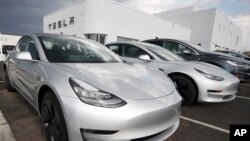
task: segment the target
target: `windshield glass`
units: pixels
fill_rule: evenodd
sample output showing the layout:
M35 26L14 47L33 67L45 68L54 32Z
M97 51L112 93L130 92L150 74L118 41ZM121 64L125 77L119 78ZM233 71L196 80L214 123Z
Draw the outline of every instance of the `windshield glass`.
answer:
M43 47L46 56L48 60L48 61L52 62L61 63L107 63L120 62L120 59L114 54L110 51L101 45L97 43L87 40L83 40L78 38L70 37L50 37L40 36L38 37Z
M185 59L169 51L158 46L144 43L142 44L140 44L149 50L153 53L159 58L162 60L167 61L181 61L185 60Z

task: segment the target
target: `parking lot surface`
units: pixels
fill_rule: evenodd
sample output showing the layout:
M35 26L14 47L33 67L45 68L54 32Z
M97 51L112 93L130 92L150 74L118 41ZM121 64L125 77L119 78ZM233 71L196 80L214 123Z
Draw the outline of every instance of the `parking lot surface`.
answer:
M182 107L182 115L181 122L180 126L176 132L168 139L165 141L208 141L229 141L229 124L250 124L250 110L248 109L250 106L250 99L246 99L250 97L250 84L241 84L239 88L238 96L234 101L226 103L209 103L197 104L193 106L186 107ZM3 81L0 84L0 109L9 123L12 131L17 141L34 141L34 139L37 141L45 141L44 134L41 125L41 120L36 112L27 102L21 95L15 92L11 93L6 90Z

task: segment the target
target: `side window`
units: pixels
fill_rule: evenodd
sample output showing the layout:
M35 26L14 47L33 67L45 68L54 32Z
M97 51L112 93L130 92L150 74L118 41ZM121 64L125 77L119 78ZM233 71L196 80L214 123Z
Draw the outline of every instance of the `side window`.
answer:
M165 42L164 44L164 48L165 48L174 53L180 53L178 45L178 43L172 42Z
M111 45L107 46L108 48L118 55L120 56L124 55L122 53L122 46L117 44L113 44L115 45Z
M29 38L25 37L21 39L18 44L16 50L16 52L21 52L25 51L25 48L27 44L28 39Z
M135 58L139 58L140 55L149 55L152 60L152 57L145 51L135 46L129 45L124 45L124 56L126 57Z
M195 52L191 49L190 48L185 46L181 44L179 44L180 52L182 52L184 50L188 50L190 53L195 54Z
M31 55L33 60L39 60L40 59L39 56L37 49L35 45L35 41L31 38L28 38L26 48L25 46L25 51L31 52L30 53Z
M191 53L195 54L195 52L191 49L181 44L174 42L170 42L172 41L168 42L165 42L164 47L174 53L179 54L183 54L183 50L187 50Z

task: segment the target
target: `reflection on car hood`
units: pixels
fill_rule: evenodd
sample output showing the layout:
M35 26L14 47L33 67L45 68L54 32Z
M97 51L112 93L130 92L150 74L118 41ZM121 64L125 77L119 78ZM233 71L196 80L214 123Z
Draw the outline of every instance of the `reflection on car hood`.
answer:
M101 90L112 93L122 98L125 97L133 99L151 99L165 96L173 93L174 89L173 83L161 73L148 69L147 70L145 66L137 64L113 63L104 63L88 64L78 63L74 64L70 63L66 64L67 63L59 64L61 63L56 63L52 66L59 71L62 71L71 77L74 77L86 82Z
M223 69L214 65L203 62L197 61L169 61L165 62L166 64L166 66L170 67L170 65L175 66L180 70L184 71L184 72L188 73L187 69L191 67L192 71L193 70L197 69L202 71L206 73L215 75L225 78L229 78L236 77L234 76Z

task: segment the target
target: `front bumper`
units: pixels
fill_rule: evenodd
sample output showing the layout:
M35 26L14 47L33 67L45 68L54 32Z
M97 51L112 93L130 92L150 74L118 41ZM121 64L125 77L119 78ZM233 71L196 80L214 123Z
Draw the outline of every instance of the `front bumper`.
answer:
M215 81L211 80L203 81L207 83L203 83L202 87L200 87L200 95L198 101L201 102L225 102L233 100L236 96L234 95L237 93L239 84L240 83L239 79L235 77L230 77L232 78L225 78L225 80L223 81Z
M135 141L143 139L144 140L163 140L170 136L178 128L179 122L181 102L181 97L176 93L164 97L151 100L131 100L133 99L126 100L128 104L122 107L118 108L103 108L89 105L84 103L78 99L69 97L61 96L61 101L67 126L70 141L78 141L83 140L83 136L87 141L128 141L133 140ZM84 132L82 131L90 131L88 130L107 131L118 131L113 134L98 134L94 133Z

